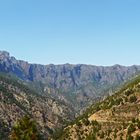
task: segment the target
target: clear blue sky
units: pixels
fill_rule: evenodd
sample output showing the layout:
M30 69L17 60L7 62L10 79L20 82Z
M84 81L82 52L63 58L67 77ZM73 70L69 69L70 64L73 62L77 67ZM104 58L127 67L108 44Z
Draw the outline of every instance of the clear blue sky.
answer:
M140 0L0 0L0 50L4 50L8 51L17 58L26 60L33 63L49 64L50 63L58 64L69 63L75 64L80 63L98 65L107 65L120 64L125 65L140 64Z

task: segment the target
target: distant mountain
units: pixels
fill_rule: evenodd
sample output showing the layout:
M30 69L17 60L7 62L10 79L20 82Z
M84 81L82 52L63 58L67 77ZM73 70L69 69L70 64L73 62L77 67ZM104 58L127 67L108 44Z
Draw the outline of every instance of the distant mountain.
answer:
M28 83L30 87L34 88L38 93L38 94L47 95L56 99L56 100L60 100L65 103L72 106L75 110L77 112L78 112L85 107L87 107L89 104L98 99L113 93L114 90L131 77L140 71L140 66L132 66L128 67L117 65L112 66L108 67L99 66L85 65L81 64L75 65L68 64L60 65L55 65L51 64L49 65L31 64L27 62L19 60L17 60L13 57L10 56L8 52L2 51L0 51L0 72L8 73L13 74L24 81Z
M57 101L51 97L43 96L38 95L37 93L26 86L24 84L21 80L17 79L6 74L0 74L0 140L7 140L10 132L11 132L11 129L16 122L24 116L27 115L29 116L37 122L38 127L39 131L43 136L45 140L49 138L52 134L56 128L61 128L66 121L71 121L74 117L73 110L68 106L67 105Z
M140 76L137 76L136 78L122 86L114 95L110 96L103 100L95 104L91 105L83 115L79 117L72 123L65 128L64 129L59 135L54 135L54 139L61 140L140 140Z

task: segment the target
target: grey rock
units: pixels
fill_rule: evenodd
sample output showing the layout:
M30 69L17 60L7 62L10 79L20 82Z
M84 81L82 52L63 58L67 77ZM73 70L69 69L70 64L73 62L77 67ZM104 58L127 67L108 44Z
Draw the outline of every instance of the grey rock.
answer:
M51 64L49 65L31 64L27 62L19 60L17 60L13 57L10 56L8 52L2 51L0 53L0 71L2 72L11 73L15 75L24 81L32 83L32 84L40 93L45 94L49 94L57 99L61 100L68 104L69 104L74 107L76 111L81 109L82 107L86 106L95 99L98 98L108 95L112 91L118 87L129 78L140 71L140 66L135 66L137 65L126 67L127 66L116 65L108 67L98 66L80 64L76 65L67 64L61 65L55 65Z

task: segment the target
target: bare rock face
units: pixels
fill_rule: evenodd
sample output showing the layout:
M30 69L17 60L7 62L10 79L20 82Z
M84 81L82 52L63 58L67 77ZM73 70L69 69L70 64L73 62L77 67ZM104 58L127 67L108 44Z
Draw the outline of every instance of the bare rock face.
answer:
M128 67L117 65L116 65L109 67L98 66L86 65L78 64L80 65L63 64L65 65L52 65L54 64L46 65L34 64L30 64L27 62L19 60L17 60L13 57L10 57L9 53L7 52L1 51L0 54L0 71L3 72L11 73L15 75L24 81L32 83L32 86L35 87L38 92L44 94L49 94L57 99L64 101L68 104L70 104L77 110L81 109L83 106L87 106L87 103L97 98L111 94L111 92L129 78L140 71L140 66L134 66Z

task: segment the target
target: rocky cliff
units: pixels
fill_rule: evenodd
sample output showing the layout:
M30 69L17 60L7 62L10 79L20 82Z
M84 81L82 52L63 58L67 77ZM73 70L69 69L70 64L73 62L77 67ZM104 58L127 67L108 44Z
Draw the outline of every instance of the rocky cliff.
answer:
M76 111L81 110L81 108L86 107L90 102L94 101L94 100L112 93L116 88L129 78L140 71L140 66L132 66L128 67L117 65L112 66L108 67L99 66L85 65L81 64L75 65L68 64L60 65L52 65L54 64L46 65L34 64L30 64L27 62L19 60L17 60L13 57L10 56L8 52L2 51L0 51L0 71L13 74L25 81L31 86L36 89L38 93L52 96L56 98L57 99L61 100L70 105L74 107Z

